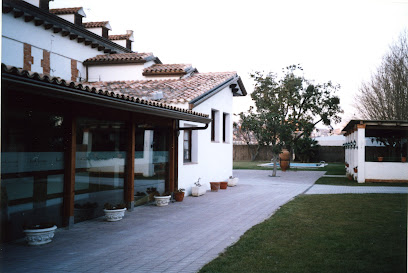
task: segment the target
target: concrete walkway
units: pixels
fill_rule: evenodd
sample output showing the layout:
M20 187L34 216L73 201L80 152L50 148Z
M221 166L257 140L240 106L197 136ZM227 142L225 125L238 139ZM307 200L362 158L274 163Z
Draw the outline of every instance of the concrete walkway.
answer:
M228 246L236 242L245 231L269 217L281 206L308 189L325 172L317 171L278 172L278 177L269 177L270 171L234 170L234 175L240 178L238 186L215 192L208 192L202 197L186 197L183 202L173 203L166 207L158 207L150 205L135 208L134 212L129 212L121 222L106 222L101 218L76 224L72 229L58 229L52 243L43 246L29 247L22 242L2 245L0 253L0 272L169 272L196 272L204 265L214 259Z
M304 194L354 194L377 193L395 193L408 194L408 187L404 187L384 186L385 187L379 186L346 186L324 185L314 185Z

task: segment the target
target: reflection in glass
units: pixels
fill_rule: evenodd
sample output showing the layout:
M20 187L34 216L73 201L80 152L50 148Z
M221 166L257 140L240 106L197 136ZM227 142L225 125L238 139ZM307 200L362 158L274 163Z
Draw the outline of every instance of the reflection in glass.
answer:
M62 224L62 215L64 172L63 127L63 117L49 112L35 110L30 107L24 107L20 105L11 107L5 106L7 114L2 116L2 123L1 184L1 197L2 233L8 237L4 240L12 240L23 236L22 230L24 226L38 225L44 223Z
M125 124L121 122L105 121L93 119L82 118L77 121L77 140L75 186L75 205L74 209L75 216L74 221L77 222L103 215L103 207L105 203L118 204L124 202L124 174L126 155L126 133Z
M135 205L143 204L142 200L146 200L146 194L156 191L162 194L165 190L165 182L167 178L168 168L168 145L167 130L164 128L145 128L147 127L140 124L135 133L136 143L143 143L143 145L135 145L135 170L134 168L135 175L134 187L135 197ZM143 151L141 148L143 146Z

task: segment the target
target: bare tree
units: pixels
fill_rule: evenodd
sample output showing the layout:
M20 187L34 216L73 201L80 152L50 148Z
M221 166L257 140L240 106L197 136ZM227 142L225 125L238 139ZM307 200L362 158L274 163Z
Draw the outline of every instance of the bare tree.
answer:
M408 120L408 33L406 29L399 37L395 43L391 45L388 53L384 56L381 64L377 70L372 76L370 81L363 83L356 98L354 106L363 119L382 120Z

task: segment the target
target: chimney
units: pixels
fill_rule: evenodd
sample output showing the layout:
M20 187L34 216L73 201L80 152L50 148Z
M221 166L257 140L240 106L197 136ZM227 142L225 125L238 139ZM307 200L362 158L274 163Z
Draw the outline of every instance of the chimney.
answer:
M133 34L133 30L126 30L126 34L130 36L129 37L126 41L126 48L132 50L132 42L134 41Z

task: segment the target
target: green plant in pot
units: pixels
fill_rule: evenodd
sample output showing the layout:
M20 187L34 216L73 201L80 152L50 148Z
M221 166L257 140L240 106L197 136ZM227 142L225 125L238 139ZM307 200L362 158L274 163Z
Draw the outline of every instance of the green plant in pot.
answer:
M178 202L182 202L184 198L185 193L185 189L183 188L181 188L179 189L174 192L174 197L177 203Z

